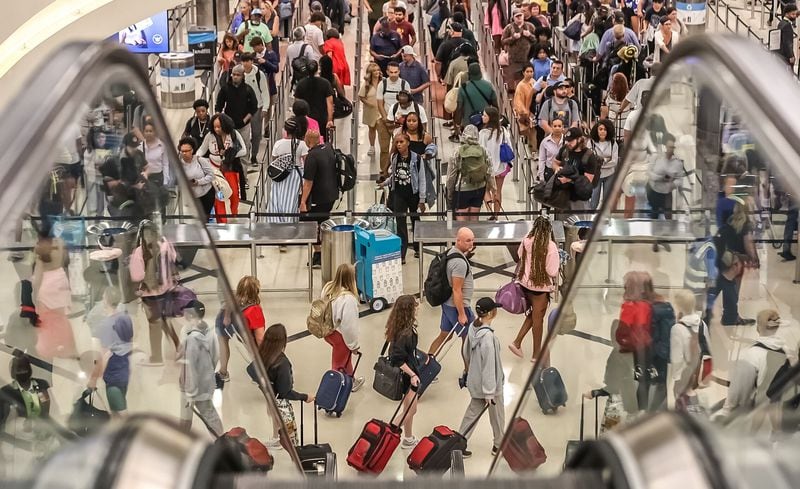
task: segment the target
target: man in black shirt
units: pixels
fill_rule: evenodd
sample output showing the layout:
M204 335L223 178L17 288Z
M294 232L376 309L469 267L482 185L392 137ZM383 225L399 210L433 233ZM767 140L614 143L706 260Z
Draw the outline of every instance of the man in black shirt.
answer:
M300 219L306 221L314 221L321 223L327 220L336 200L340 196L337 183L338 179L336 168L336 156L330 144L320 144L320 134L316 131L310 130L306 133L305 142L309 150L305 160L302 193L299 208L301 213L313 214ZM315 245L315 249L312 259L312 267L318 269L321 265L321 254L319 250L319 245Z
M195 148L200 147L206 135L210 132L211 128L208 123L210 119L208 110L209 106L208 102L204 99L197 99L193 104L194 114L187 122L182 137L192 137L196 143Z
M571 210L587 210L592 191L596 182L599 183L599 171L603 161L593 153L586 145L586 138L579 127L570 127L564 135L564 145L557 155L553 164L553 168L559 175L559 184L570 187L572 206Z
M439 79L444 80L451 61L454 57L454 53L458 52L462 44L468 42L463 36L463 26L459 23L455 22L450 25L449 37L441 43L435 57L436 61L440 63Z
M234 121L234 127L241 135L244 141L248 142L252 139L250 132L251 128L250 123L252 119L259 110L258 100L254 91L248 84L244 82L244 69L241 65L237 65L231 70L230 82L221 86L215 106L215 111L223 113L229 116ZM249 155L245 158L248 159Z
M334 91L329 81L318 76L318 64L315 60L308 63L309 72L309 76L301 80L297 85L295 89L295 98L304 100L308 103L310 108L309 117L317 121L321 129L333 127L333 99Z

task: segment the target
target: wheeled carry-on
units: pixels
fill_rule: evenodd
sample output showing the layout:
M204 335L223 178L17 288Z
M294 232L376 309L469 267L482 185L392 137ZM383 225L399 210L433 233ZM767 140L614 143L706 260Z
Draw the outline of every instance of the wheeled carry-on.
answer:
M502 455L508 464L510 469L516 473L522 473L534 470L547 461L547 456L543 447L537 439L528 421L521 417L517 417L512 422L510 428L511 432L506 443L502 448Z
M539 377L534 380L533 384L533 388L541 408L544 414L555 413L560 406L566 406L568 397L565 385L561 376L557 369L553 367L547 367L541 371Z
M381 311L403 294L403 279L401 255L401 241L399 237L384 229L370 230L355 228L355 247L357 286L364 302L368 302L373 312Z
M323 409L329 414L333 414L337 417L340 417L345 408L351 394L353 386L353 377L348 375L341 371L327 370L322 378L316 394L316 405L319 409ZM354 367L354 374L357 369L361 359L362 354L358 351L356 363Z
M314 444L304 445L304 423L303 406L304 402L301 402L300 409L300 441L301 445L296 448L304 473L308 476L324 477L327 474L336 474L336 455L328 443L320 444L318 441L318 418L317 409L314 409Z
M476 419L469 425L463 434L442 425L435 427L431 434L421 439L407 459L408 466L417 474L432 474L441 475L451 467L452 459L452 453L456 450L463 452L467 449L466 435L470 433L485 412L489 407L488 403Z
M402 431L401 427L408 413L404 413L397 425L373 418L367 422L358 438L348 452L347 463L359 472L378 475L384 470L388 462L400 443ZM403 405L402 400L392 416L391 421L396 417ZM414 395L411 402L416 402L418 396Z
M584 439L585 409L585 400L582 399L580 421L580 431L578 440L570 440L567 442L563 467L564 470L571 459ZM599 396L595 396L595 424L594 435L596 439L599 434Z

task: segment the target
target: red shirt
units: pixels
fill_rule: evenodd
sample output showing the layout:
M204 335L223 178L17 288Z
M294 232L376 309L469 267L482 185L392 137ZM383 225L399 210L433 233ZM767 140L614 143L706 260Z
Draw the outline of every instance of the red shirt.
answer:
M413 24L412 24L406 20L399 24L394 21L390 23L389 28L393 31L397 32L401 39L403 46L410 45L411 37L417 38Z
M242 313L247 325L248 329L252 330L256 330L265 327L266 323L262 308L258 305L251 305L244 309Z

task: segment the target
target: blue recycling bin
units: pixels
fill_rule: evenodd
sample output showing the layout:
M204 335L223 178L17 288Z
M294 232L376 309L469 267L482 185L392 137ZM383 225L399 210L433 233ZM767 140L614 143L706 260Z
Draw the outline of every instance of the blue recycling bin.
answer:
M403 292L403 274L401 256L401 241L399 237L384 229L371 230L355 228L355 250L357 285L360 293L365 302L369 302L372 311L380 311L395 301Z

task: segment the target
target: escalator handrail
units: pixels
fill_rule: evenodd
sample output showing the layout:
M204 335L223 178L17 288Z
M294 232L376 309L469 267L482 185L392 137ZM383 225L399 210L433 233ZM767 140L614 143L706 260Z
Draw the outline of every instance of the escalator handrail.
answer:
M74 42L66 45L38 67L7 106L0 124L7 126L0 134L3 150L0 154L0 180L4 185L0 198L0 206L6 213L0 224L0 233L8 233L13 230L17 221L23 218L27 208L19 204L30 202L32 190L36 194L38 182L43 182L53 167L53 145L61 142L65 130L79 121L78 116L89 108L88 102L94 100L124 71L126 86L135 88L142 102L152 107L160 107L148 82L147 72L125 48L115 43L105 42ZM177 149L168 130L161 110L154 110L151 115L163 142L169 161L178 163ZM267 379L266 371L256 352L254 341L248 334L245 344L254 362L259 379ZM279 417L271 386L265 381L259 383L272 416ZM190 188L182 165L175 165L176 176L183 188ZM224 296L233 298L224 269L219 269ZM297 452L291 449L290 456L299 472L301 467ZM193 199L194 215L201 216L203 212L197 199ZM213 239L204 225L202 235L206 243L213 244ZM216 247L211 246L208 250L217 262L222 263Z
M742 120L758 122L747 126L758 141L770 147L770 155L775 159L787 163L781 173L790 188L800 188L800 115L792 108L800 106L800 94L795 77L778 58L767 51L759 44L735 35L725 34L693 36L676 45L663 64L661 71L662 76L657 77L649 92L657 95L669 78L665 76L673 65L692 63L705 69L709 66L721 69L704 81L719 94L725 94L727 100L735 100ZM493 458L486 477L491 477L497 467L503 449L509 441L511 429L508 424L498 455ZM541 355L548 355L558 328L560 310L555 320L556 327L550 330L545 338ZM579 269L564 292L564 301L572 300L572 287L578 287L580 280ZM521 398L514 408L511 423L521 415L525 404L530 401L529 394ZM633 131L633 140L640 138L647 124L646 117L639 117ZM530 385L547 362L537 361L525 385ZM614 175L624 174L630 165L628 152ZM600 226L596 226L591 229L587 239L587 252L594 240ZM623 178L614 178L611 196L621 191ZM646 114L656 102L652 96L642 110ZM601 213L607 215L609 202L604 202Z

